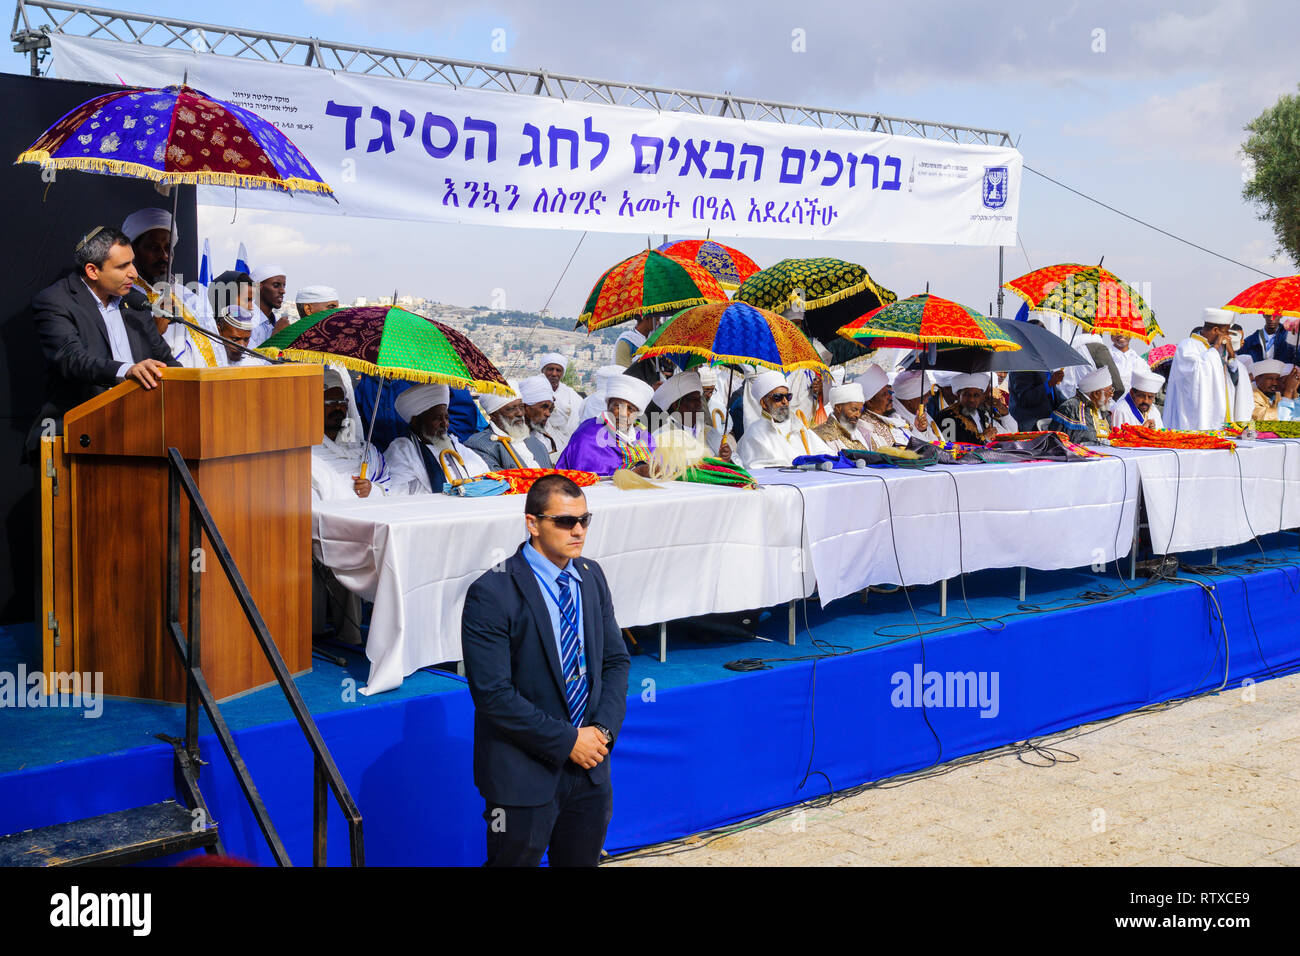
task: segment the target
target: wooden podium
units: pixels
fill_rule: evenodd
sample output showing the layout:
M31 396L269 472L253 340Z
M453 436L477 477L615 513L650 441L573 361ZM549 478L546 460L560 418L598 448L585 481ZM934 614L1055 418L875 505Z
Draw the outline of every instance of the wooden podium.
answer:
M127 381L66 413L63 438L44 441L42 521L45 534L42 606L44 672L102 672L105 695L177 702L185 700L185 677L165 622L167 569L168 447L178 448L287 666L295 675L311 669L311 448L323 435L322 370L317 366L285 365L241 368L165 369L161 386L147 391ZM272 682L272 672L205 535L200 555L188 555L189 503L183 491L180 498L181 594L186 595L191 573L201 573L201 663L215 698L224 699Z

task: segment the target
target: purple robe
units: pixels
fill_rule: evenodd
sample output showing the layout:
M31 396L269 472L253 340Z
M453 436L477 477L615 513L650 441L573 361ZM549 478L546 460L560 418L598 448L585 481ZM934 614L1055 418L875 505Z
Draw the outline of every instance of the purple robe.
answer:
M620 447L621 439L607 426L605 418L601 417L584 420L573 433L555 465L557 469L588 471L606 477L611 475L617 470L635 462L627 462ZM635 431L638 441L643 442L648 449L653 450L654 445L652 437L637 426Z

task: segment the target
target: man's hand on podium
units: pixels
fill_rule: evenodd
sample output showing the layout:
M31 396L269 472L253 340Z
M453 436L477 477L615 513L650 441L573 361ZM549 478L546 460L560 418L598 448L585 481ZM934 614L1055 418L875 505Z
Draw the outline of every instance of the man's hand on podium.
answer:
M125 374L125 378L135 381L147 390L153 388L160 383L162 370L167 367L163 362L150 358L141 361L131 366Z

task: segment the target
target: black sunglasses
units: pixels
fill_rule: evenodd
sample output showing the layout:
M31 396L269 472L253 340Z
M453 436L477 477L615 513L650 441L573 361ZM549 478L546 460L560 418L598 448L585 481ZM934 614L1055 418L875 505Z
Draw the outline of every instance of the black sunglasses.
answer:
M548 519L554 522L556 526L564 530L572 530L576 525L580 524L584 529L588 527L592 519L593 515L589 512L580 516L568 515L549 515L541 514L533 516L539 519Z
M783 403L791 401L792 397L792 393L787 393L769 396L771 401L779 403Z

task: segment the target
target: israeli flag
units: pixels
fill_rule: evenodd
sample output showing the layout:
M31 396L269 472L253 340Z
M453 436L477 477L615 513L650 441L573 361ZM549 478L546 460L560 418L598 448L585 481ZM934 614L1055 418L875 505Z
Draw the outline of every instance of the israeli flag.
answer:
M210 242L205 238L200 265L199 278L199 284L206 288L209 286L211 279L211 265Z
M235 265L235 271L252 274L247 261L248 258L245 245L241 242L238 248L237 259Z

